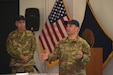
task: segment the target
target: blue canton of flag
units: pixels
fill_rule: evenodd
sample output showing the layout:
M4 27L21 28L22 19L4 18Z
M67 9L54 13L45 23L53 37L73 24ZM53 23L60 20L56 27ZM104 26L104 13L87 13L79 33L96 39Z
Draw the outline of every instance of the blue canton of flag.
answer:
M67 15L66 12L65 8L64 7L63 2L61 0L57 0L52 10L50 16L49 14L49 18L48 18L51 24L62 18Z

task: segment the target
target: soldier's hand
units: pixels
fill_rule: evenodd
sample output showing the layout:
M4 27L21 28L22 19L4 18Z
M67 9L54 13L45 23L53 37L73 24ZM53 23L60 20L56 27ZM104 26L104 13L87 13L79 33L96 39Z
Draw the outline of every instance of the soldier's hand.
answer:
M48 53L46 51L46 49L44 53L40 55L40 59L43 60L49 59L48 58Z
M78 57L79 59L83 57L82 47L81 49L80 47L80 50L78 52Z
M29 57L28 56L24 56L22 62L23 63L27 63L29 61Z

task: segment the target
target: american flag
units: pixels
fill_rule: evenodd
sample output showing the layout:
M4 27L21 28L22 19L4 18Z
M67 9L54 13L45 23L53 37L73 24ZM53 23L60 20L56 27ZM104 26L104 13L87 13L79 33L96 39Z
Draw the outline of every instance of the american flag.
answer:
M69 18L66 12L65 6L62 0L56 0L56 1L50 14L48 17L48 18L39 36L39 40L41 45L43 49L47 50L48 53L50 53L54 50L55 46L56 45L58 41L67 36L66 29L65 31L64 21L68 21L69 19Z

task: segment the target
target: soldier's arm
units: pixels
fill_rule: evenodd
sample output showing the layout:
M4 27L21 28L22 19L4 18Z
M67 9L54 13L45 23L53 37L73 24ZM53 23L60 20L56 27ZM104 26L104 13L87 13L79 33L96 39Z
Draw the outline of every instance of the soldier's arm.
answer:
M51 62L56 60L60 58L61 56L61 52L59 47L58 44L55 48L55 50L51 53L50 53L48 57L48 61Z
M90 46L89 45L85 40L82 46L83 55L81 59L81 63L85 65L86 63L90 61L91 54L90 50Z
M36 52L36 39L33 34L31 37L31 48L29 54L28 53L29 58L32 58L34 55L35 50Z
M23 54L19 51L17 47L13 45L12 40L12 38L10 34L7 39L6 45L7 49L7 52L10 54L8 55L12 55L10 56L16 59L23 59Z

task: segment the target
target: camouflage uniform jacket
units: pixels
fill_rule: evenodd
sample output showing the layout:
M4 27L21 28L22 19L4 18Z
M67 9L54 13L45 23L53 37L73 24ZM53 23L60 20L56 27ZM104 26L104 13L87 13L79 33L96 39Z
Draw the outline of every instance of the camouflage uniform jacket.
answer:
M58 43L54 51L55 52L53 52L50 54L49 55L48 61L50 62L55 60L58 59L59 59L59 74L62 75L86 75L86 72L85 67L86 63L90 61L90 57L91 55L90 51L90 47L88 43L86 42L87 41L78 36L77 38L73 40L69 40L68 38L65 38ZM77 54L78 50L79 50L82 49L83 55L84 56L80 59L78 59Z
M11 55L11 59L10 66L25 66L34 65L34 60L33 55L34 57L34 52L36 49L36 39L31 31L27 30L26 29L23 33L19 33L16 29L15 31L12 31L9 35L7 41L7 45L6 43L8 53ZM26 63L25 64L21 63L23 56L25 56L25 55L29 56L30 60Z

